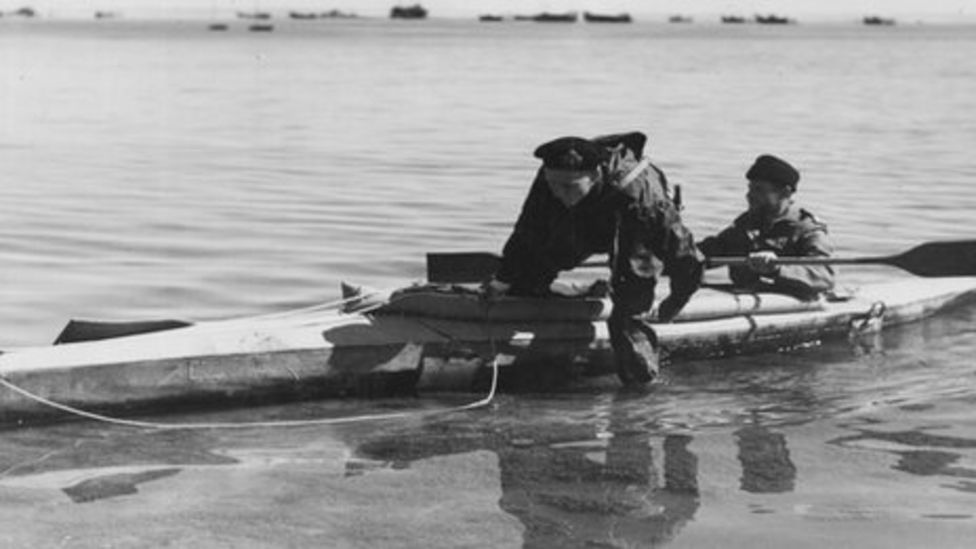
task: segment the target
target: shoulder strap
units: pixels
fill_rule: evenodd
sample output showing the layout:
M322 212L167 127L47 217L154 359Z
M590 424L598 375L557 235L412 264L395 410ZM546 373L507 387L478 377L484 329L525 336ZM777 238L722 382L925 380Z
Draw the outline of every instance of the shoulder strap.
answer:
M618 184L621 188L625 188L632 183L646 171L651 165L650 160L645 157L638 162L636 166L632 169L620 180Z
M681 189L680 185L671 186L668 181L666 175L657 166L653 165L647 157L645 157L639 161L637 165L624 176L617 184L619 188L624 189L633 182L650 168L654 170L658 176L663 188L665 195L675 208L680 211L683 209Z

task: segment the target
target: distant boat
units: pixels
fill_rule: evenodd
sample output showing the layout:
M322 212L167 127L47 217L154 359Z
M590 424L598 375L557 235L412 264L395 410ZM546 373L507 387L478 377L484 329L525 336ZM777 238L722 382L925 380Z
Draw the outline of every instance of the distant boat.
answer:
M265 24L257 23L249 26L248 30L252 32L272 32L274 29L274 25L270 24Z
M477 19L481 22L500 22L504 20L504 17L496 15L482 15Z
M229 29L229 25L222 23L213 23L208 26L208 30L213 31L226 31Z
M897 23L893 18L885 18L878 16L865 16L863 19L863 24L867 26L893 26Z
M678 15L674 15L668 18L669 23L678 24L684 24L693 23L693 18L689 16Z
M344 12L334 9L327 12L323 12L319 14L319 18L336 18L343 19L356 18L359 16L357 14Z
M22 8L6 13L0 12L0 16L6 15L9 16L14 16L28 18L32 18L36 17L37 13L33 8L29 7L22 7Z
M428 11L420 4L416 4L411 6L397 6L393 8L390 13L390 18L395 19L412 19L416 20L421 19L426 19L428 15Z
M787 17L783 17L771 14L765 16L756 14L755 19L756 23L766 25L786 25L795 23L795 21Z
M268 12L237 12L237 17L241 19L260 20L269 20L273 16Z
M96 11L94 14L95 19L113 19L117 17L117 13L108 11Z
M302 20L314 20L318 18L318 14L310 12L297 12L293 11L288 13L291 19Z
M578 12L554 13L544 12L531 17L531 21L540 22L574 23L578 21Z
M615 15L597 14L589 12L584 12L583 17L586 22L595 23L632 23L632 17L627 13L623 13Z
M746 20L744 17L736 16L722 16L720 21L724 24L742 24L746 22Z

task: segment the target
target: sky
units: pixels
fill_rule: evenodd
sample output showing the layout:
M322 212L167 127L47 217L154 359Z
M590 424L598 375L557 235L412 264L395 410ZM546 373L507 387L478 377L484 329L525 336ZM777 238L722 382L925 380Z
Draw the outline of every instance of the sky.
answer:
M483 13L528 13L540 11L585 10L610 13L626 11L635 15L686 14L695 15L777 13L797 17L804 16L823 19L839 19L874 14L897 17L928 18L949 21L976 17L976 0L420 0L430 11L432 17L470 17ZM165 16L196 12L205 13L260 9L269 11L308 10L323 11L335 8L367 15L384 16L396 3L412 4L415 0L285 0L0 0L0 10L9 10L28 5L49 16L88 16L96 10L116 11L129 16Z

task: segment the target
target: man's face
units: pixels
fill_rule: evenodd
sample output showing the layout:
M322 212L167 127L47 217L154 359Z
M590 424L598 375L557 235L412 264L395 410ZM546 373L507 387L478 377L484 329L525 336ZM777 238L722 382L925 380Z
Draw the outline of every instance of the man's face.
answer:
M550 190L567 208L571 208L582 200L600 179L600 170L584 171L551 169L545 168L544 173Z
M746 196L750 210L756 213L767 215L773 215L781 212L792 195L792 191L788 187L784 187L764 180L750 180Z

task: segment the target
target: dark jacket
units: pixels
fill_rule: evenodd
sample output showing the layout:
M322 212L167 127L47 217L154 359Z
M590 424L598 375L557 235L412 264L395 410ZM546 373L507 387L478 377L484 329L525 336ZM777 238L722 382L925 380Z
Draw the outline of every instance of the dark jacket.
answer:
M743 213L727 228L715 236L707 238L700 243L699 247L706 256L743 256L755 251L774 251L778 256L825 257L830 256L833 250L825 225L804 209L791 205L786 213L767 224L750 212ZM783 265L774 276L768 277L761 276L745 266L729 267L730 278L735 286L747 288L760 288L766 286L775 291L781 291L805 299L811 299L823 292L833 288L834 271L828 266L791 266Z
M642 152L646 137L638 132L595 139L611 151L610 158L603 166L604 180L593 188L582 201L567 209L550 191L542 169L537 173L512 234L504 247L502 265L496 276L499 280L512 284L514 293L544 293L559 271L573 269L592 254L607 253L611 255L612 275L611 281L616 291L615 310L638 315L637 306L644 307L647 299L631 300L625 287L637 284L650 287L651 299L656 278L638 277L629 266L629 258L644 246L652 252L657 272L670 276L672 296L683 303L697 288L700 282L701 264L691 234L682 223L677 209L668 195L666 178L660 170L648 162L642 164Z

